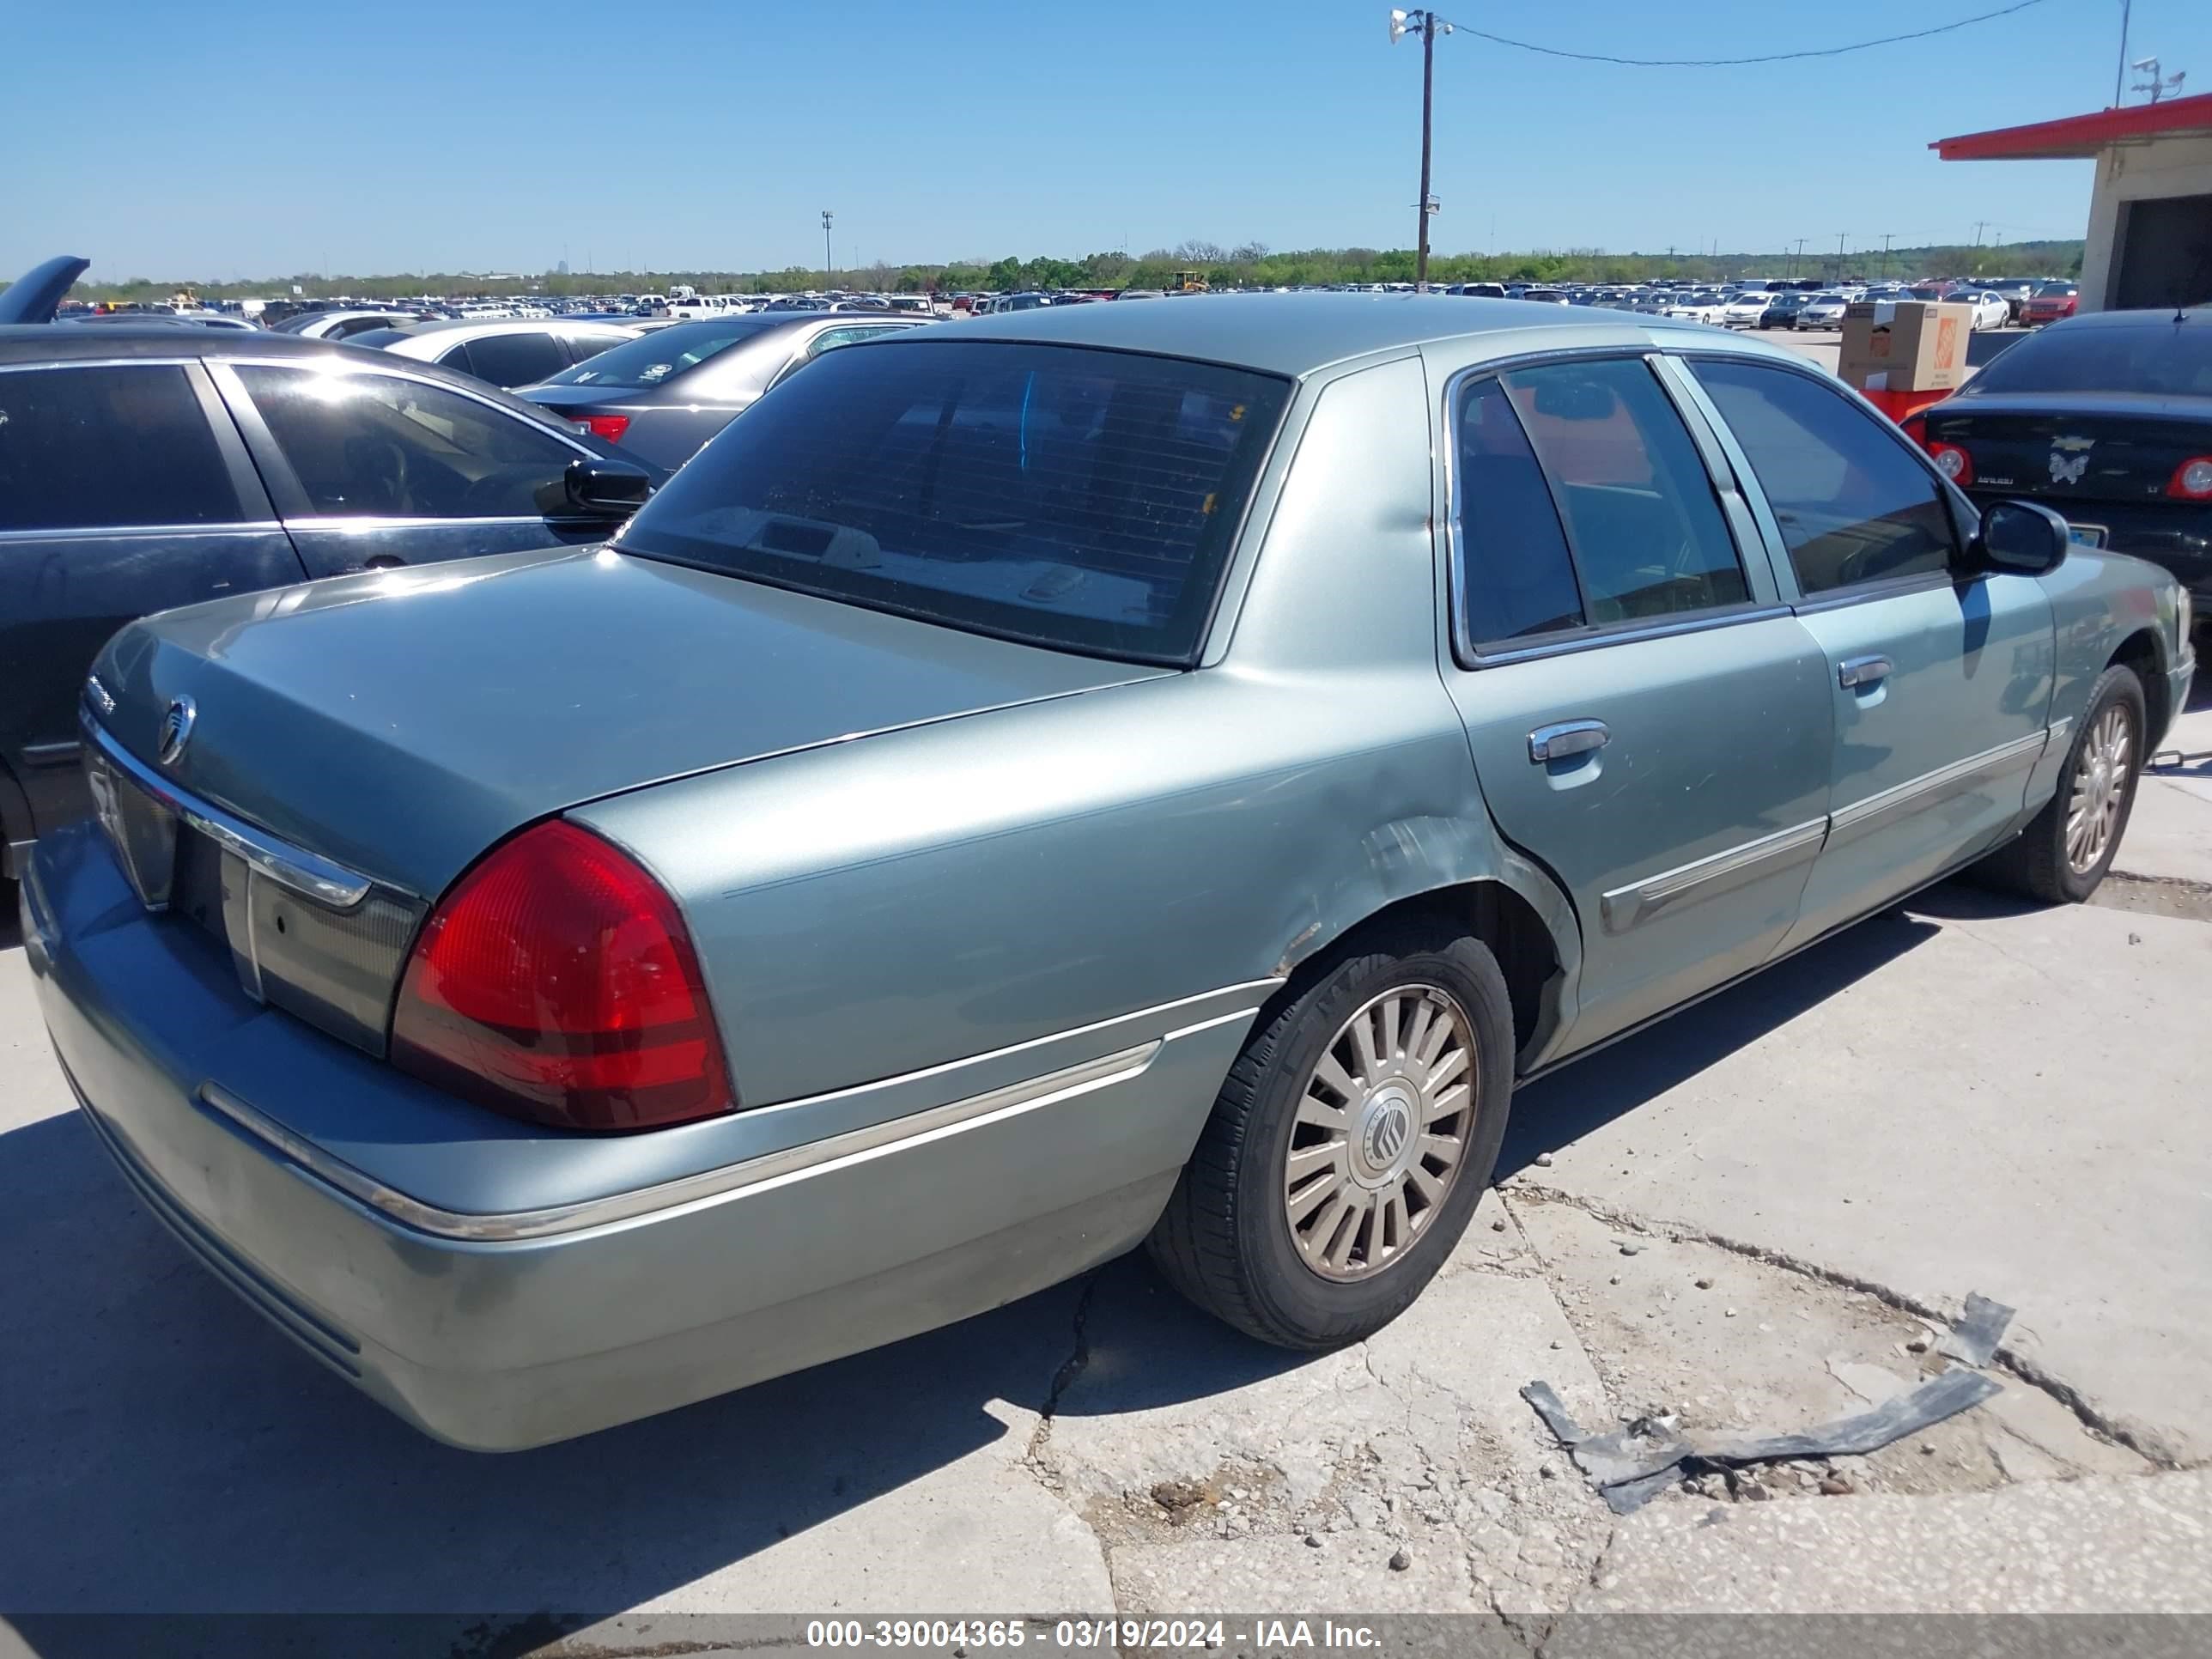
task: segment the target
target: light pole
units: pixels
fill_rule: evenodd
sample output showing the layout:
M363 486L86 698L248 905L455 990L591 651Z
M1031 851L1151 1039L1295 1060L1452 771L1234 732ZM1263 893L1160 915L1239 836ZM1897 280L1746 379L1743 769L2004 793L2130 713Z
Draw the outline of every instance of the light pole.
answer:
M1430 190L1431 178L1433 49L1437 33L1453 33L1453 26L1428 10L1390 10L1388 32L1394 45L1408 33L1418 33L1423 37L1423 90L1419 194L1417 210L1417 251L1416 286L1420 291L1426 289L1429 245L1429 222L1437 207Z
M824 236L825 258L824 264L824 292L826 295L831 286L833 264L831 251L833 210L822 210L821 218Z

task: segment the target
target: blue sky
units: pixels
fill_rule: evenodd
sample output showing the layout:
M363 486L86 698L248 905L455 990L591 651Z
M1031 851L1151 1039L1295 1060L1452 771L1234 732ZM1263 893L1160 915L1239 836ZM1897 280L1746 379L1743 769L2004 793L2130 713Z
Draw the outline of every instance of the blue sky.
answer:
M10 168L0 210L0 268L11 274L58 250L89 255L96 275L201 277L471 269L760 268L820 261L819 210L836 210L838 264L1146 249L1193 237L1276 246L1409 244L1418 159L1419 44L1387 42L1384 5L1364 0L1121 0L1070 6L1050 0L857 0L816 8L742 0L331 9L244 0L197 10L164 0L105 0L94 8L23 5L9 21L0 92L14 131L40 136ZM1924 146L1936 137L2096 109L2110 100L2118 45L2118 0L2049 0L2012 20L1850 57L1744 70L1644 70L1563 63L1459 34L1438 42L1435 244L1441 248L1766 249L1941 240L2080 234L2091 186L2088 162L1940 164ZM1468 7L1467 22L1552 45L1640 56L1729 55L1831 45L1988 10L2002 0L1861 0L1844 7L1753 0L1577 0L1561 6ZM2212 87L2212 6L2201 0L2135 0L2132 45Z

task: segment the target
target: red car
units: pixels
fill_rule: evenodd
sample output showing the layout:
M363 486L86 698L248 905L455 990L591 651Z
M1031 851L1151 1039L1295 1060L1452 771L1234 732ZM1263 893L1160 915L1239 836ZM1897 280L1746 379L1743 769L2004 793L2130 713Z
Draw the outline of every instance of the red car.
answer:
M2023 322L2031 327L2049 324L2075 315L2078 307L2078 288L2072 283L2051 282L2039 285L2027 301L2022 317Z

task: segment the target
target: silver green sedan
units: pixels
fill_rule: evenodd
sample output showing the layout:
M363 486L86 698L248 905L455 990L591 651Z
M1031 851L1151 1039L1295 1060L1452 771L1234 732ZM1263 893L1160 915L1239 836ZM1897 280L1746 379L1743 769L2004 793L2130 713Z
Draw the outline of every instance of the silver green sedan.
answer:
M1177 1287L1255 1339L1311 1350L1364 1337L1409 1304L1453 1248L1492 1173L1515 1086L1972 864L2050 902L2083 899L2109 868L2141 770L2191 682L2187 601L2153 566L2077 547L2039 506L1973 507L1893 425L1804 361L1717 331L1611 311L1443 297L1309 295L1020 312L851 346L780 386L708 446L610 544L359 574L179 610L125 627L99 657L83 704L96 820L40 842L21 898L42 1010L88 1123L146 1206L305 1352L441 1438L491 1449L572 1437L963 1318L1146 1244Z

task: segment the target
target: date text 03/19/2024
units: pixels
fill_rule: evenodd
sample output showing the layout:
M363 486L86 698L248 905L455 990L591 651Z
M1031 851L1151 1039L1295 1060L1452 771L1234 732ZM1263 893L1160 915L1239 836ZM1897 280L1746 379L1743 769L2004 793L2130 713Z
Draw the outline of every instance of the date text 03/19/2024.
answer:
M805 1628L806 1644L813 1648L868 1648L958 1653L963 1658L973 1650L1049 1645L1059 1650L1219 1650L1232 1641L1243 1650L1277 1651L1313 1649L1369 1650L1379 1645L1379 1635L1371 1626L1297 1619L1260 1619L1236 1621L1249 1628L1230 1629L1224 1618L1139 1619L1103 1617L1061 1619L1057 1620L930 1619L811 1620Z

